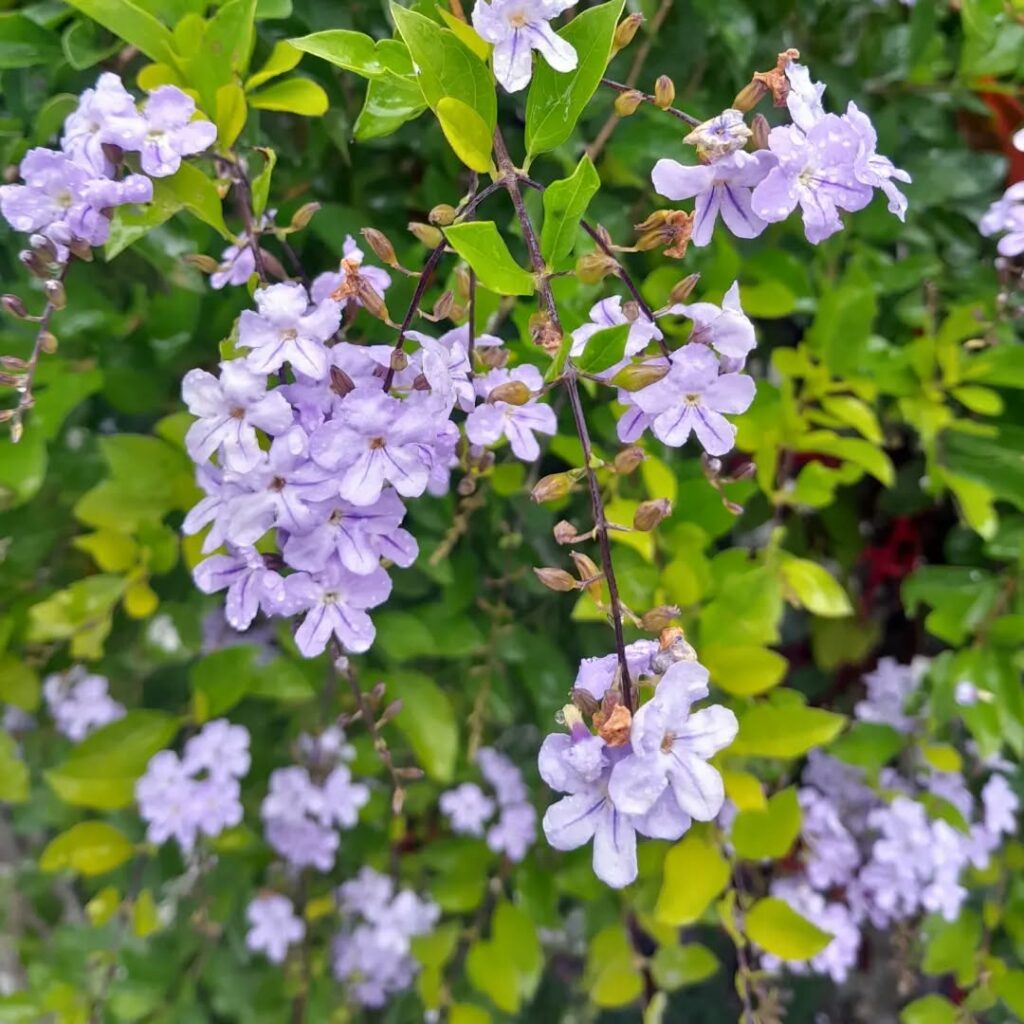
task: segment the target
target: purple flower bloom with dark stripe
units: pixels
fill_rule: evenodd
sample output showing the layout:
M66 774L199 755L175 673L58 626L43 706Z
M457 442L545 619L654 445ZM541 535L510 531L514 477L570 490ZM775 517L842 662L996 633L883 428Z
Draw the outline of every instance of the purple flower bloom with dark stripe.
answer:
M252 547L231 549L228 555L215 555L198 564L193 571L193 577L198 587L203 593L210 594L227 589L225 616L229 624L236 630L243 631L249 627L260 608L268 615L278 614L285 601L284 581L281 575L267 566L262 555Z
M658 160L652 173L652 180L657 193L675 201L696 198L691 242L697 246L706 246L710 241L715 223L720 213L727 227L739 238L754 238L764 230L767 222L752 209L751 191L763 181L776 162L774 154L762 150L752 154L740 151L726 155L712 163L688 166L671 159Z

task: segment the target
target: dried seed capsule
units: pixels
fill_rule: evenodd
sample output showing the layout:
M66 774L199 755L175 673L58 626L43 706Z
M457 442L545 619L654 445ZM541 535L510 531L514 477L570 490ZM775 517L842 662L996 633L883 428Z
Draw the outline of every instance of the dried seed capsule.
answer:
M569 473L559 473L545 476L536 483L531 491L531 497L533 501L540 503L557 500L566 496L570 493L573 481Z
M451 225L455 220L458 212L455 207L447 204L440 204L431 209L428 215L428 219L431 224L440 227L445 227Z
M290 226L294 230L301 230L307 226L320 207L319 202L311 202L305 204L298 209L292 217Z
M532 395L530 388L524 382L511 380L499 385L491 390L487 397L487 403L492 404L501 401L511 405L522 406L529 402Z
M379 230L372 228L363 228L361 233L367 243L380 260L390 267L398 267L398 260L393 246L389 239Z
M28 312L23 302L17 295L11 294L5 294L0 298L0 302L5 312L19 319L24 319L28 316Z
M576 590L579 585L576 579L570 574L564 570L549 567L539 568L535 567L533 571L541 583L550 590L558 592L570 592Z
M444 241L444 237L440 230L430 225L419 222L409 222L408 229L420 242L429 248L436 248Z
M631 13L618 24L613 39L612 56L614 56L632 42L645 19L641 13Z
M663 521L671 515L673 506L667 498L661 498L642 502L636 509L633 522L634 529L644 532L648 532L654 529Z
M632 90L618 94L614 102L614 111L621 117L627 117L633 114L644 101L644 97L643 93L637 90Z
M617 454L613 462L613 467L616 473L623 475L628 475L635 471L646 458L646 454L642 449L634 445L623 450Z
M664 110L672 106L676 93L673 81L666 75L662 75L657 79L654 92L656 105L661 109Z

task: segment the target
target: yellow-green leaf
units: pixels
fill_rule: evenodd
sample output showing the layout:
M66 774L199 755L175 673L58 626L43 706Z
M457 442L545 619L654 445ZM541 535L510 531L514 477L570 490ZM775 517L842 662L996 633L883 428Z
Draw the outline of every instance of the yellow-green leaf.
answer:
M108 823L100 821L90 821L77 824L51 841L42 852L39 863L41 870L48 872L55 872L67 869L88 876L103 874L116 868L131 858L134 849L133 845L123 833Z
M781 562L781 574L783 582L801 606L817 616L836 618L851 615L854 610L844 589L824 567L810 560L787 556Z
M778 859L784 857L792 847L799 834L801 825L801 811L795 787L789 787L772 796L763 809L741 810L734 822L732 832L732 843L738 855L748 860Z
M303 55L303 51L287 40L281 40L275 44L268 59L260 70L252 74L245 82L245 90L250 91L270 80L292 70L300 61Z
M805 961L815 956L827 947L833 937L800 915L781 899L770 897L758 901L747 913L744 928L748 937L761 948L785 961Z
M476 273L481 284L486 288L499 294L514 296L527 296L533 294L535 287L534 278L516 262L494 223L490 221L479 221L453 225L445 229L446 239Z
M458 157L471 169L483 173L490 173L493 169L491 154L492 137L490 129L475 110L460 100L450 97L443 97L437 104L436 113L446 138Z
M699 919L711 903L726 887L730 873L729 865L716 846L706 840L694 835L688 835L666 853L663 870L663 881L655 909L655 917L662 923L678 926L689 924Z
M817 708L811 708L798 704L779 706L771 704L758 704L746 711L740 718L738 736L730 749L731 753L738 755L789 758L801 757L813 748L827 744L840 732L845 721L845 716Z
M249 94L249 104L255 108L313 117L322 116L330 106L326 92L317 83L305 78L294 77L277 82L257 92Z
M39 705L40 695L40 683L37 672L11 653L0 656L0 702L11 705L29 713L34 712Z
M707 667L713 684L728 693L740 696L752 696L766 691L778 685L783 679L788 668L788 662L783 656L767 648L749 645L703 645L700 652L702 663Z
M216 95L215 122L218 129L217 143L221 150L227 150L232 147L245 125L247 114L247 107L245 94L241 87L235 83L229 83L218 88Z

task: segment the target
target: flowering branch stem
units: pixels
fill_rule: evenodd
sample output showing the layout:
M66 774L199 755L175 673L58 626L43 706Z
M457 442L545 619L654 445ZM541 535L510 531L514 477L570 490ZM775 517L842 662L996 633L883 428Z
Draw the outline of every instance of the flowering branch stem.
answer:
M245 232L254 260L254 265L261 284L267 285L268 279L255 218L251 185L241 160L223 158L231 169L234 182L238 190L237 203L245 228Z
M644 101L656 106L661 110L695 128L702 123L699 119L688 113L672 106L664 107L657 103L656 97L652 94L636 90L631 86L606 78L601 78L601 84L620 93L637 92Z
M568 360L563 380L569 400L578 437L581 445L604 576L608 587L612 623L620 675L623 705L632 713L633 707L632 686L625 651L622 607L612 557L608 525L599 482L597 478L593 450L579 393L577 371ZM554 328L562 335L562 327L550 283L550 277L535 230L523 199L519 173L512 162L499 128L494 134L495 156L503 181L511 199L522 231L536 279L541 302Z

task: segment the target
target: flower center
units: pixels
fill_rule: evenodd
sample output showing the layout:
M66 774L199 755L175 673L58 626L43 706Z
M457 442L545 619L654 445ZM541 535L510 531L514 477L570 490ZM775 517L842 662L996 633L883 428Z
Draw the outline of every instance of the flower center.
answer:
M511 27L515 29L520 29L525 27L529 21L529 16L524 10L518 10L509 13L508 17L508 21Z
M336 592L325 592L322 600L325 605L334 605L338 603L339 599L339 594Z
M375 437L370 440L369 447L372 450L377 450L386 447L386 439L382 437Z
M299 334L296 328L289 328L281 331L281 337L286 340L295 340Z
M685 400L688 405L693 406L699 405L701 397L699 394L685 394Z
M675 736L670 733L665 733L661 743L661 749L664 754L670 752L675 740Z
M287 482L281 477L274 477L270 484L270 490L278 492L282 492Z
M244 408L240 407L231 408L230 417L237 420L242 420L245 416L245 412Z

